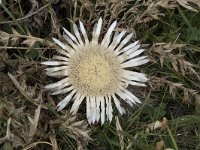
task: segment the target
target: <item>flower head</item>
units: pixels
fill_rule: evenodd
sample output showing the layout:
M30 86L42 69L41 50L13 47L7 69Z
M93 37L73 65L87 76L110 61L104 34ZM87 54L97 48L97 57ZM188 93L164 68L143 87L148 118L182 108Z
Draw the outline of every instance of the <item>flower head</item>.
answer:
M74 35L72 34L63 27L64 33L63 37L66 41L64 43L54 38L52 39L62 48L57 50L61 55L52 56L55 61L50 61L42 62L42 64L52 66L45 69L47 75L55 77L59 76L64 78L56 83L45 86L45 88L51 90L53 95L62 94L67 94L65 98L60 102L58 104L58 110L62 110L72 99L74 101L70 112L73 114L77 113L79 107L82 102L86 100L86 111L88 122L93 123L100 120L102 124L107 120L111 121L113 116L112 113L113 112L112 103L114 103L121 115L125 112L121 105L120 100L123 100L132 106L137 103L142 103L139 99L126 89L128 85L139 86L145 86L144 82L148 80L143 73L131 71L129 68L142 65L148 62L147 56L135 57L142 53L145 49L140 49L139 40L126 46L132 36L132 34L125 36L125 31L118 33L112 34L117 22L113 22L104 36L101 42L99 40L100 33L102 25L102 19L100 18L94 27L91 40L89 40L86 31L82 22L79 22L79 30L76 24L73 24Z

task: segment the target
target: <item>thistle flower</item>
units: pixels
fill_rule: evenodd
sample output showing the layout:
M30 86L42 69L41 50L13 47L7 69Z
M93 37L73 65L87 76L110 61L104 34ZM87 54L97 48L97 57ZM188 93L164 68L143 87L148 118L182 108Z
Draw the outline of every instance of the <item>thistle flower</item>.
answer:
M83 23L79 20L79 30L76 24L73 24L74 35L72 34L63 27L64 32L63 36L66 41L65 44L57 39L53 38L54 42L58 44L62 48L56 51L62 55L53 56L54 61L50 61L42 62L43 65L53 66L45 69L48 76L58 77L64 77L63 79L55 83L45 86L45 88L52 91L52 95L63 94L67 94L65 98L58 103L58 111L62 110L72 99L74 101L70 111L72 114L76 114L80 105L84 101L86 101L86 113L89 124L101 120L101 125L107 120L111 122L113 116L112 113L113 112L112 103L114 103L120 113L124 115L125 111L121 105L120 101L123 100L132 106L141 102L138 98L126 89L128 85L139 86L145 86L144 82L148 80L143 73L132 71L129 68L142 65L149 61L146 56L135 57L142 53L145 50L140 48L139 40L126 46L133 34L125 35L125 30L120 33L116 32L112 34L118 22L113 22L100 42L99 39L102 25L102 21L101 17L95 25L92 34L92 38L90 41L85 30Z

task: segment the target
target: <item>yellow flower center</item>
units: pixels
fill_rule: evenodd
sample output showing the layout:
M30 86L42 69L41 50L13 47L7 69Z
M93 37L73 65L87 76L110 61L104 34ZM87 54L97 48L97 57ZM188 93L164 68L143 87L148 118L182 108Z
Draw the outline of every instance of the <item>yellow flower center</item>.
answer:
M120 84L119 85L120 77L120 64L116 57L114 56L113 52L100 46L100 45L90 43L84 47L81 47L70 59L69 68L70 66L69 73L69 77L72 85L81 93L87 96L103 96L112 94L116 92Z
M100 89L105 87L110 81L112 77L112 74L111 69L108 62L103 58L100 56L93 56L93 53L92 55L88 57L88 59L82 61L82 64L80 64L79 69L80 70L78 75L82 83L83 83L90 86L91 88L95 88L100 90Z

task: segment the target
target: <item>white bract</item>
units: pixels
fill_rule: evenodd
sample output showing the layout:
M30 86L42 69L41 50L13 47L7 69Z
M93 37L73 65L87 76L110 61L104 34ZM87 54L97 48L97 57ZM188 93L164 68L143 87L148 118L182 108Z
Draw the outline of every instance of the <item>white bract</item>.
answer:
M79 22L79 29L76 24L73 24L74 35L72 34L63 27L64 32L63 36L66 42L62 42L57 39L53 38L54 42L58 44L61 48L56 51L61 54L53 57L54 61L50 61L42 62L43 65L47 65L52 67L46 68L46 73L48 76L59 77L63 77L63 79L55 83L47 85L45 88L52 91L52 95L62 94L66 94L66 96L62 101L58 103L58 111L62 110L73 99L73 104L70 111L72 114L76 114L80 105L84 101L86 101L86 111L88 122L91 123L98 122L100 119L102 125L106 120L111 121L113 116L112 113L113 112L112 103L114 103L120 114L126 113L121 105L120 100L123 100L132 106L137 103L142 103L139 99L126 89L128 85L139 86L144 86L148 79L146 78L145 74L129 70L132 67L143 65L149 61L146 56L135 57L142 53L145 49L140 49L140 45L138 41L127 45L132 36L132 33L125 36L125 31L118 33L112 34L118 22L113 22L100 42L99 39L102 25L102 21L101 17L95 25L92 34L92 40L89 40L86 31L82 22Z

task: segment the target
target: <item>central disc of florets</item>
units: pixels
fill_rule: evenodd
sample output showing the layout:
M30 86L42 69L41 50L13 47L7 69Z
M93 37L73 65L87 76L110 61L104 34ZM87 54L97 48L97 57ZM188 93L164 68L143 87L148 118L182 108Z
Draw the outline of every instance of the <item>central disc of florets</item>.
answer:
M119 89L120 73L120 65L119 61L112 51L109 50L97 44L93 44L91 43L83 47L81 47L71 56L69 66L69 77L72 85L81 93L88 96L102 96L109 95L115 93Z
M79 78L82 83L89 86L93 89L101 89L105 87L110 81L112 78L112 71L110 66L108 62L101 56L97 54L92 53L88 55L87 59L83 60L79 66Z

